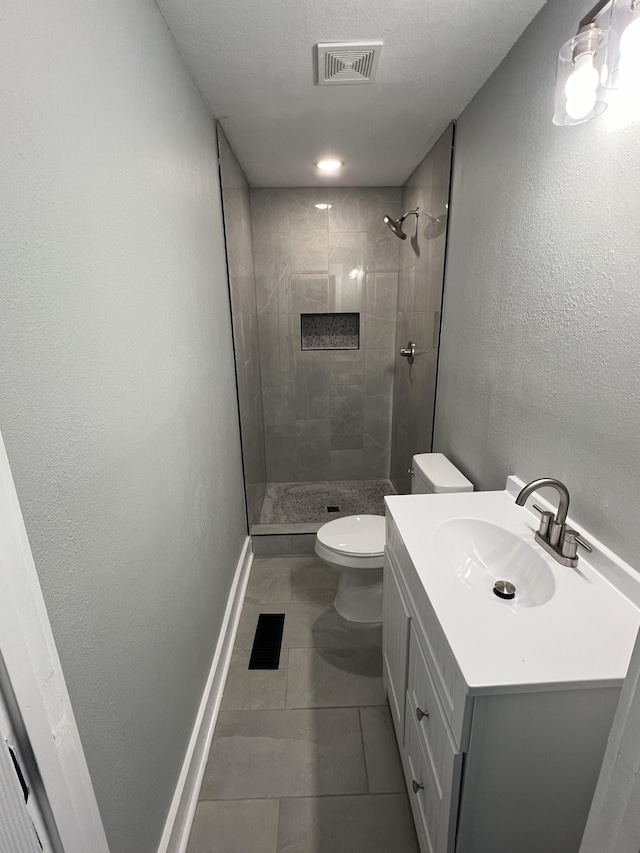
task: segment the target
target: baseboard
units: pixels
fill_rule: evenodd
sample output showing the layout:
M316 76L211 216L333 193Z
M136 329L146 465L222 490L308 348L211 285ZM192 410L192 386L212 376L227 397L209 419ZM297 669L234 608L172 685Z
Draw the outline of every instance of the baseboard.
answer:
M250 537L247 537L237 565L220 635L203 695L157 853L185 853L208 755L219 711L240 617L253 557Z

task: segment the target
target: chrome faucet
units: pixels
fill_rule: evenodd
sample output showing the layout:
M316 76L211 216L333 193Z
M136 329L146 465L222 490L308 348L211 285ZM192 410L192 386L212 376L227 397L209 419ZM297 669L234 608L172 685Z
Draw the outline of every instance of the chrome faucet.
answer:
M578 562L577 549L578 543L591 550L577 532L566 527L566 520L568 512L570 499L567 487L557 479L551 478L541 478L530 482L521 490L516 499L516 504L523 506L530 495L535 491L541 488L548 487L554 488L558 493L559 499L557 514L534 507L541 512L540 526L534 539L560 563L566 566L575 567Z

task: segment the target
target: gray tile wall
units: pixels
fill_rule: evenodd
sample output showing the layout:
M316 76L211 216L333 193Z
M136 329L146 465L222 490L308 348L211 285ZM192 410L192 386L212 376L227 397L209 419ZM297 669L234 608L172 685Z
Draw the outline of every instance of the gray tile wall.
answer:
M401 205L400 188L251 189L251 205L265 427L267 480L273 482L361 479L388 477L390 464L391 418L399 254L400 242L383 223L384 213L397 214ZM301 352L300 313L329 311L361 313L360 349L356 351ZM317 210L315 204L331 204L329 210Z
M443 287L446 239L446 217L435 223L425 213L442 218L448 202L454 126L450 126L408 180L402 191L402 211L420 207L418 222L413 216L405 221L404 229L408 239L401 242L393 406L393 429L391 453L391 479L399 494L410 492L410 478L407 473L413 453L431 451L438 347L438 333ZM420 352L411 366L398 353L410 340L415 342Z
M246 179L222 130L218 124L218 138L225 230L231 298L243 459L249 524L256 523L259 517L265 490L266 473L261 373L259 351L257 313L249 189Z

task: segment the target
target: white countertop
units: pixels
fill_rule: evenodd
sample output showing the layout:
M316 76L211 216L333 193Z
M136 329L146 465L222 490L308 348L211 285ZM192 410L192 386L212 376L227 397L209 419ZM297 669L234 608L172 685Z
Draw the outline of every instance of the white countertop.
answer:
M583 534L594 547L593 556L581 550L577 569L561 566L534 541L539 515L514 503L519 481L509 478L508 491L386 497L387 512L394 521L432 605L471 694L566 687L576 688L619 684L624 679L640 623L640 576L584 530ZM446 520L465 517L485 520L518 534L538 550L553 572L557 588L551 600L535 607L518 607L516 602L504 602L494 596L481 597L462 582L433 541L436 528ZM536 495L527 502L546 503Z

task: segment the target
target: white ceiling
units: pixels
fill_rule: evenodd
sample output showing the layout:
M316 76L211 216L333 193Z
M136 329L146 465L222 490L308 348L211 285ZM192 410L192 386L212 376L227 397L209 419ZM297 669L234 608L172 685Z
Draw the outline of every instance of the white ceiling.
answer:
M401 186L449 122L458 116L544 4L543 0L312 0L157 0L159 5L213 114L219 118L252 186L379 185ZM314 46L320 41L344 41L381 39L384 43L375 82L367 85L317 86L314 79ZM344 160L344 167L336 177L319 176L313 162L329 154Z

